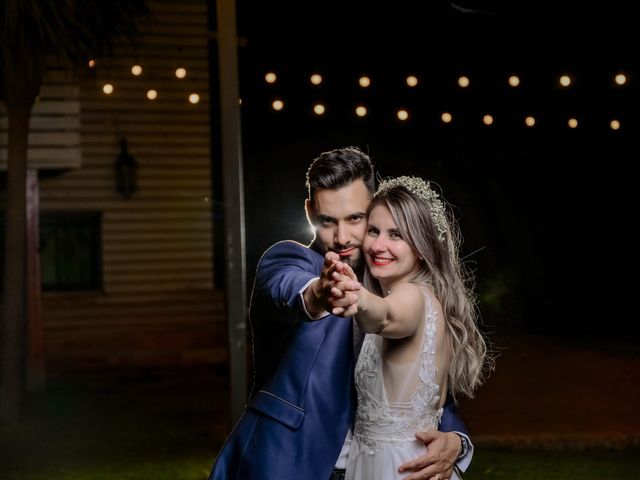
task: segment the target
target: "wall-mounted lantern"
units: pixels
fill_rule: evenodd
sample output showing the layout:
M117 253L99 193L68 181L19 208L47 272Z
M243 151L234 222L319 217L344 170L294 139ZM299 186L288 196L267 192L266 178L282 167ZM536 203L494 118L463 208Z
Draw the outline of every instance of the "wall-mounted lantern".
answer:
M117 192L121 194L124 199L129 199L137 190L137 163L133 157L127 152L127 141L123 138L120 143L120 153L117 159L114 163L114 168L116 188Z

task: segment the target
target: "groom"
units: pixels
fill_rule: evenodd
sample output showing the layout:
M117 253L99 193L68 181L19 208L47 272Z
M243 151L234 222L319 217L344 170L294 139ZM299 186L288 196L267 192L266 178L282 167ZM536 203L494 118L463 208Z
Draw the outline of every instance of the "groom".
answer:
M373 167L367 155L354 147L323 152L311 165L307 173L308 198L305 205L308 220L316 229L316 237L309 247L290 241L279 242L266 251L259 262L251 302L250 317L253 334L255 376L252 394L245 412L225 442L212 469L210 480L237 479L249 480L342 479L350 444L355 405L353 370L360 337L351 320L329 314L331 307L330 282L323 256L328 251L335 252L357 272L362 272L363 264L360 248L365 234L365 213L375 190ZM450 404L445 408L439 432L416 432L427 447L423 456L402 466L408 479L448 479L455 463L463 472L471 461L472 449L465 428Z

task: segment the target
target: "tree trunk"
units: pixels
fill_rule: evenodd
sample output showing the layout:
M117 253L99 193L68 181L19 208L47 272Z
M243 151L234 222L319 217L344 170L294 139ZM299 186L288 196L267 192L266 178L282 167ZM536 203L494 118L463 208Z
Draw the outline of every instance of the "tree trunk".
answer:
M41 297L42 283L40 269L39 242L39 188L38 170L33 168L27 168L27 178L26 207L27 211L26 224L26 269L27 299L26 303L27 329L26 343L27 347L25 368L26 392L37 392L45 390L45 370L43 332L42 305Z
M4 296L4 306L2 384L2 394L0 400L0 415L3 422L14 423L18 421L23 382L25 342L25 331L26 239L26 176L29 111L19 112L9 112L8 154L6 202Z
M26 45L22 44L12 50L5 44L2 49L2 61L8 122L8 144L5 239L4 308L2 339L2 388L0 392L0 420L7 423L17 423L20 417L21 398L24 386L24 368L26 345L26 180L29 123L31 111L42 84L44 73L44 57L30 53Z

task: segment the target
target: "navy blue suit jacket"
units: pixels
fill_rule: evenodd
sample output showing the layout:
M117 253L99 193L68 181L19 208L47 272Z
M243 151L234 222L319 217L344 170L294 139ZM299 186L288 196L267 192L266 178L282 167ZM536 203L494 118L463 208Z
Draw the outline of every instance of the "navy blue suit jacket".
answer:
M354 418L355 396L353 381L354 351L352 319L330 315L318 321L310 321L302 308L299 292L309 280L320 275L324 257L312 249L291 241L274 244L262 257L258 266L251 300L250 320L253 333L255 378L251 398L242 416L225 442L213 466L209 480L299 480L328 480ZM467 432L451 407L446 407L439 430Z

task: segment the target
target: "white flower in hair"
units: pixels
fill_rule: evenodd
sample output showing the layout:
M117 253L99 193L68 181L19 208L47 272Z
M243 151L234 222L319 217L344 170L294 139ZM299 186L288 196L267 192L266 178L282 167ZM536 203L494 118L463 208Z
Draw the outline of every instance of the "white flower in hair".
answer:
M448 230L448 224L444 204L439 195L431 188L430 183L420 178L411 176L401 176L384 180L380 184L376 194L382 193L398 187L402 187L415 196L426 202L433 218L436 229L438 233L438 240L442 242L445 238L445 234Z

